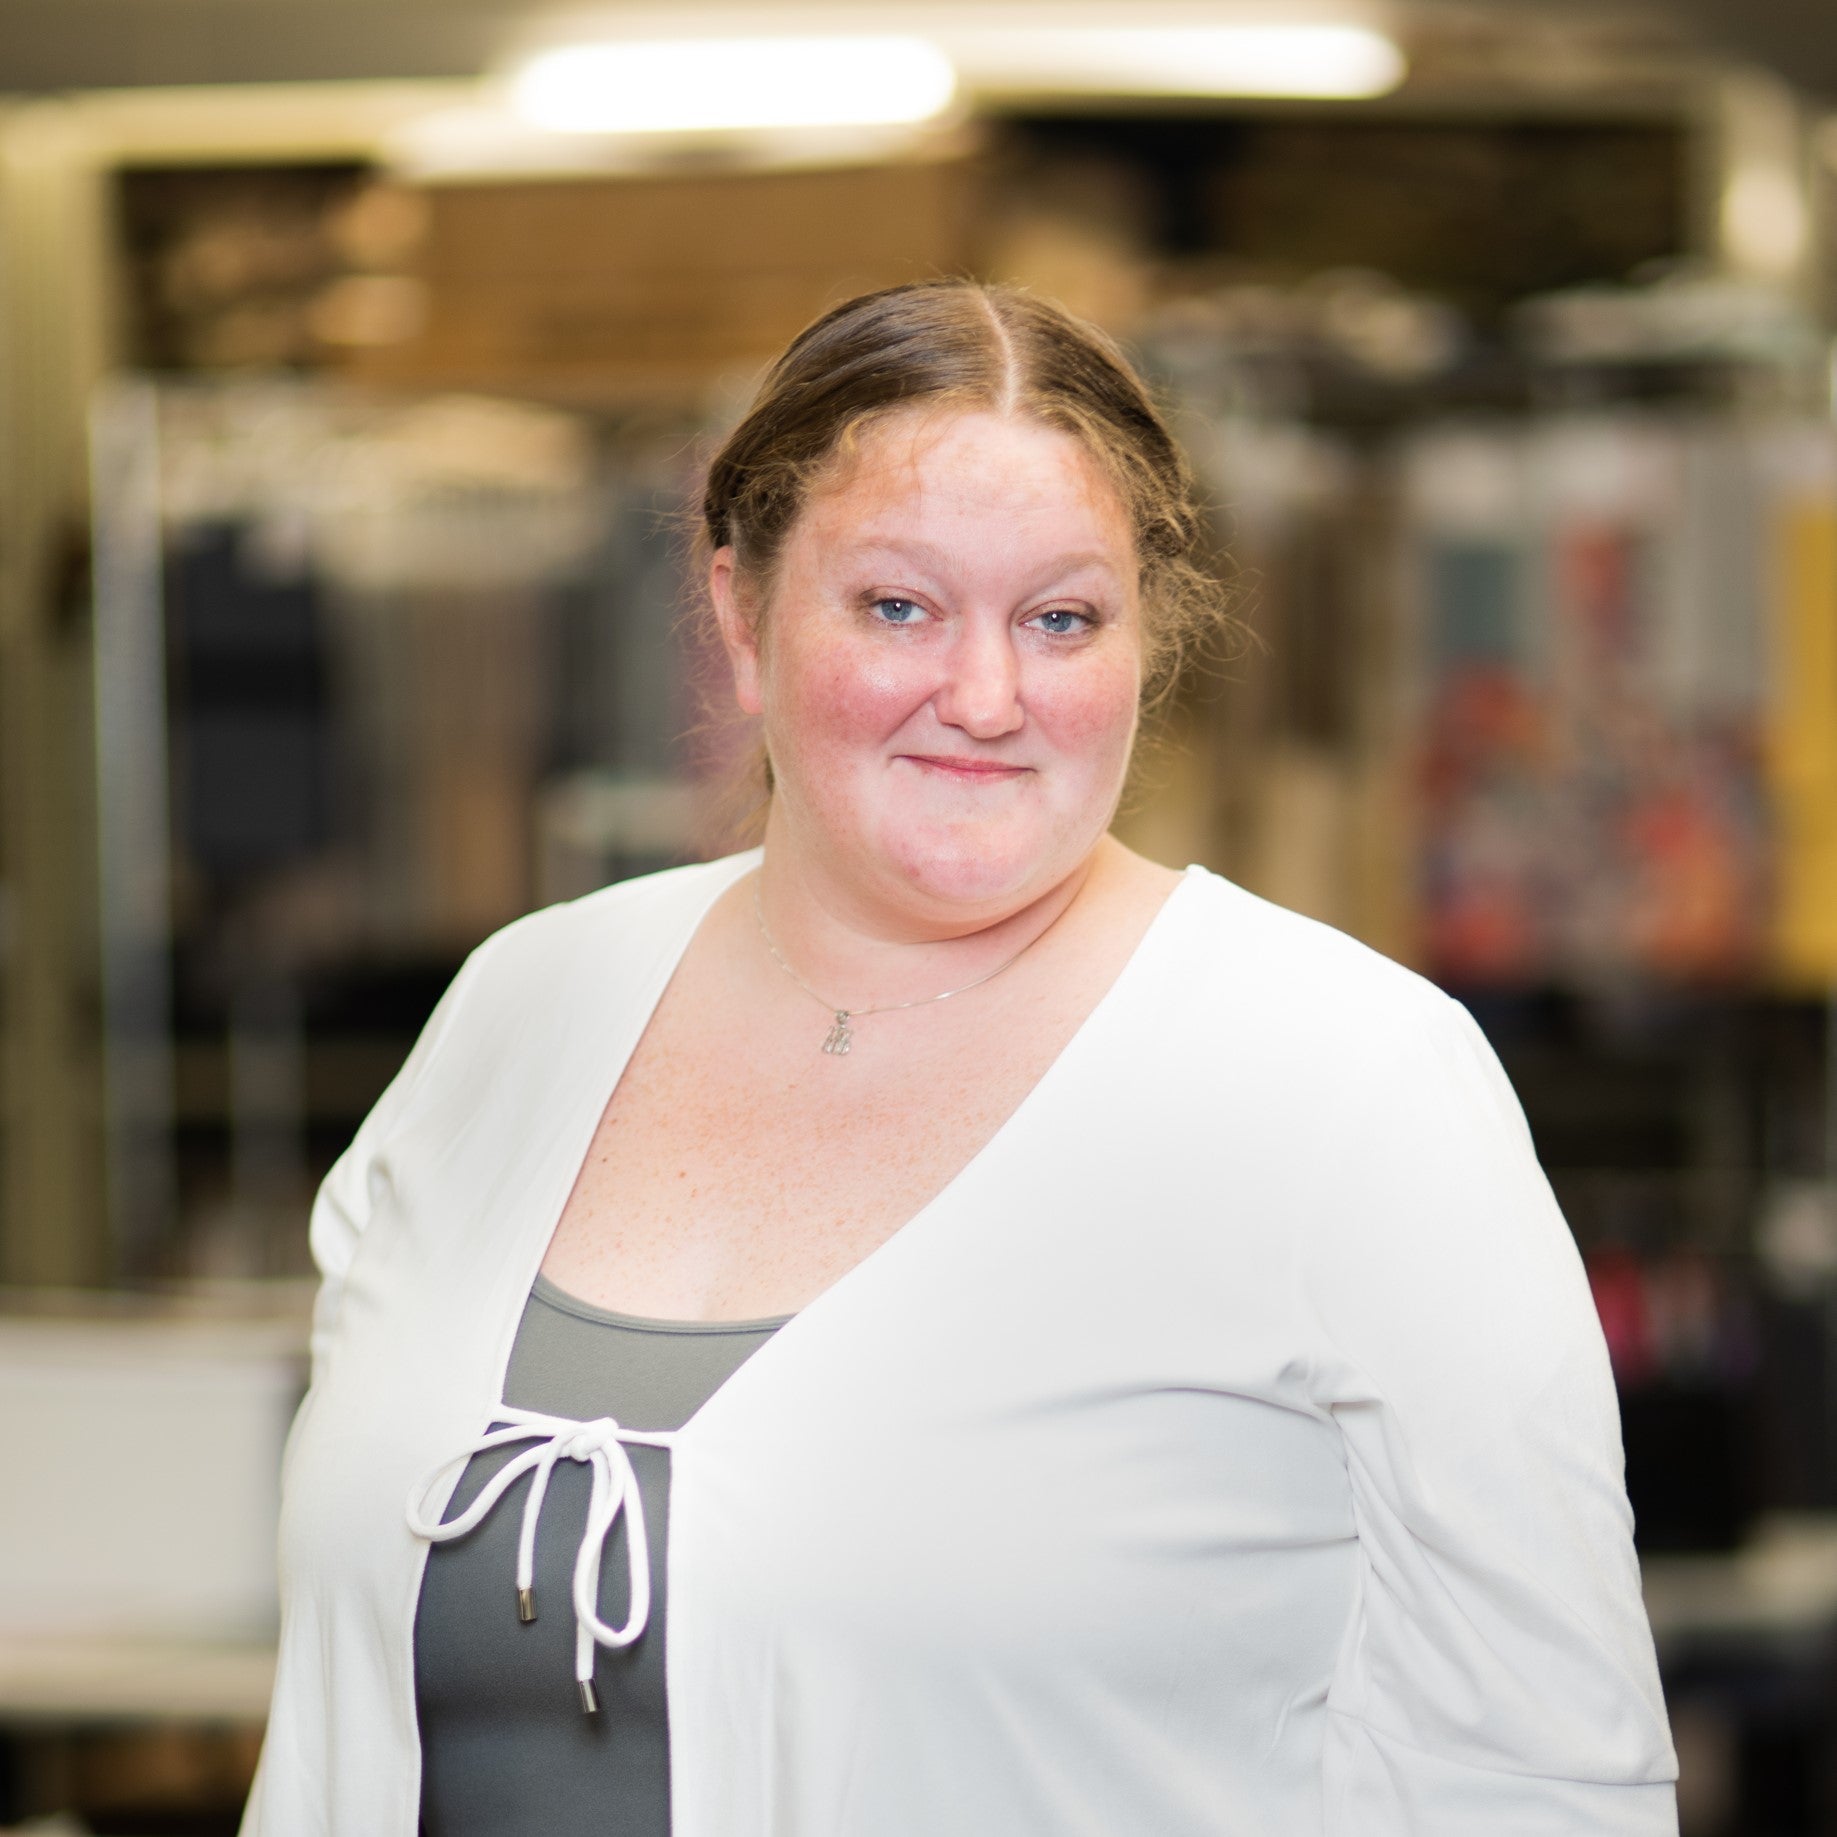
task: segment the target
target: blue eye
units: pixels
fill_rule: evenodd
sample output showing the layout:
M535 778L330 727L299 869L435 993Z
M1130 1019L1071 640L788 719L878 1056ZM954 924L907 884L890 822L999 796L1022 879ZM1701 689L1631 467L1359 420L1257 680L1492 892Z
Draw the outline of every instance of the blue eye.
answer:
M1087 615L1065 608L1054 608L1037 615L1035 622L1050 635L1060 636L1071 635L1081 629L1088 627L1091 622Z
M923 610L915 601L895 596L876 598L872 603L872 608L880 622L898 626L912 625L918 622Z

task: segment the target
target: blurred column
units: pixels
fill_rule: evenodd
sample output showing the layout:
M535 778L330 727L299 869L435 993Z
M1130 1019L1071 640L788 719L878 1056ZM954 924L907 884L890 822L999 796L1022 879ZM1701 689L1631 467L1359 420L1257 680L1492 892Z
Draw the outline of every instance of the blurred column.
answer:
M118 379L98 391L91 420L95 711L106 1214L110 1271L117 1279L150 1273L175 1221L171 1017L169 819L157 392L150 382Z
M68 104L37 103L0 112L0 507L0 956L0 1281L49 1284L98 1281L108 1268L100 1189L100 1122L89 637L85 582L85 407L106 353L106 183Z
M1813 122L1802 97L1781 79L1757 70L1725 72L1712 81L1701 117L1698 218L1700 244L1719 272L1731 278L1771 287L1810 307L1815 304L1817 239Z

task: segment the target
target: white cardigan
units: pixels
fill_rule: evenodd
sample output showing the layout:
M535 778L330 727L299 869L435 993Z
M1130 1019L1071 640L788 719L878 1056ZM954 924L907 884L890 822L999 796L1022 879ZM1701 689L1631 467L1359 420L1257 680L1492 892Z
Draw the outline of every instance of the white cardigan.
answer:
M691 1419L673 1450L668 1665L675 1837L1634 1837L1674 1833L1673 1761L1631 1542L1613 1387L1582 1271L1505 1074L1466 1010L1423 979L1337 932L1190 868L1109 993L997 1136L915 1218L783 1328ZM318 1197L311 1240L325 1279L315 1319L313 1382L289 1443L282 1536L283 1622L278 1682L245 1837L414 1837L420 1788L411 1635L426 1546L405 1527L405 1495L492 1420L524 1301L608 1097L702 914L756 853L632 881L516 922L476 951Z

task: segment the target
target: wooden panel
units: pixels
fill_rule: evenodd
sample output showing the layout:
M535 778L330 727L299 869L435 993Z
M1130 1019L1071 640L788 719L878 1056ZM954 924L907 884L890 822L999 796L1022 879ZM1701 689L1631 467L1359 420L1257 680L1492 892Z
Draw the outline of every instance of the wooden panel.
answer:
M503 183L442 187L429 193L432 215L417 274L427 289L427 323L412 341L353 354L346 369L365 380L423 387L539 388L595 395L693 390L723 372L765 361L818 311L856 292L963 266L973 171L965 161L806 172Z
M107 192L60 104L39 104L0 121L0 462L4 539L0 544L0 889L6 908L6 947L0 954L0 1282L48 1285L89 1284L110 1274L102 1173L102 1089L98 1014L91 658L79 582L70 564L81 555L85 514L85 413L91 384L109 362L105 244Z

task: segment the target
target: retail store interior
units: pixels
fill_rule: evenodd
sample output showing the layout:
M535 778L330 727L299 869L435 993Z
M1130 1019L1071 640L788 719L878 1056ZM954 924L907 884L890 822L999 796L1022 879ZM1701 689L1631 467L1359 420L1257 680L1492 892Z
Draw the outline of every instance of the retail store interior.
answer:
M1587 1267L1616 1373L1646 1590L1680 1757L1684 1837L1830 1837L1837 1815L1837 42L1805 7L1436 0L1351 9L1172 4L580 7L479 0L374 9L273 0L0 0L0 1828L140 1837L235 1830L273 1668L275 1471L304 1372L310 1198L473 944L532 907L736 845L749 814L733 785L750 736L729 708L687 566L696 468L777 349L816 312L870 286L953 273L1024 283L1115 333L1151 377L1202 478L1240 641L1190 661L1146 746L1118 833L1157 860L1201 863L1417 968L1468 1004L1508 1069Z

